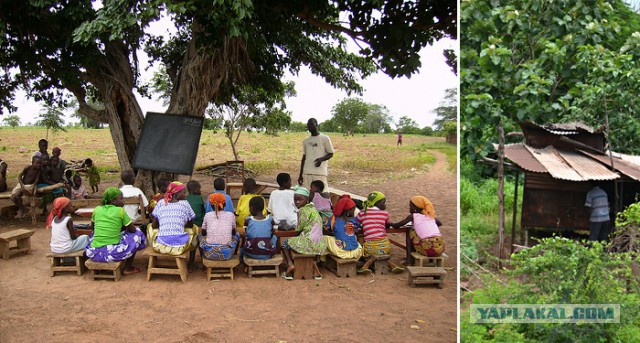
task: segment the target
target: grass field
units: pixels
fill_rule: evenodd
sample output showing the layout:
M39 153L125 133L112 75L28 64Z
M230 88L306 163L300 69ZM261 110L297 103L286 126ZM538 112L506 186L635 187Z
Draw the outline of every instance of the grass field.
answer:
M419 170L427 170L435 160L431 151L439 151L447 156L450 171L455 173L456 163L456 146L444 143L444 138L408 135L404 135L404 146L397 148L395 134L357 135L353 137L346 137L341 134L328 133L332 140L336 153L330 164L330 178L339 182L340 175L358 173L371 180L407 178ZM280 172L288 172L295 176L299 171L302 141L309 133L282 133L276 137L253 132L249 133L243 132L238 143L239 156L256 175L270 175ZM103 173L103 179L117 178L117 174L104 172L120 170L114 146L108 129L70 129L66 132L48 133L49 151L56 145L62 149L62 158L68 161L91 158ZM8 178L15 178L23 167L30 163L30 158L37 149L37 141L46 136L46 129L28 127L13 129L4 126L0 130L0 157L9 163ZM202 134L196 164L196 168L234 159L229 142L223 134L205 130Z

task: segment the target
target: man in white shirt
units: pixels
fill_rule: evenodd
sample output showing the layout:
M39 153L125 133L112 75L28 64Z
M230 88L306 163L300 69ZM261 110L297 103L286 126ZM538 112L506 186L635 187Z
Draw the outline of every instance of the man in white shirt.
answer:
M139 221L142 217L140 211L145 211L145 209L149 203L146 197L142 191L138 188L133 185L135 181L135 173L131 170L126 170L121 173L121 179L124 184L120 189L123 194L123 198L131 197L135 197L141 194L144 208L139 208L139 205L131 204L125 205L124 208L127 214L132 221L135 222Z
M316 118L309 118L307 125L307 129L312 135L303 140L303 156L301 162L300 173L298 181L299 185L303 185L308 190L312 181L318 180L322 181L327 188L328 186L327 178L328 172L328 160L333 157L334 151L330 138L318 131L318 124Z

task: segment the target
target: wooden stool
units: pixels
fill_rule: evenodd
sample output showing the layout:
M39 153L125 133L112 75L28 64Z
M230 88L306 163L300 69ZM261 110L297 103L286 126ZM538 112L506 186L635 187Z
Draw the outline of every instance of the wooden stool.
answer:
M343 259L332 255L328 255L326 267L330 270L334 272L338 277L344 278L349 277L353 277L356 275L357 263L358 259Z
M21 229L17 229L0 234L0 251L3 259L8 260L12 256L19 253L24 253L28 254L31 252L30 237L34 234L34 230ZM16 240L17 246L10 247L10 243Z
M51 258L50 275L51 277L55 276L55 272L63 272L68 271L77 272L78 275L82 275L84 268L84 264L83 264L85 257L84 250L80 250L68 253L49 253L45 256ZM64 265L62 259L65 258L73 258L76 264L70 265Z
M209 260L205 258L202 259L203 264L207 269L207 281L211 281L215 277L229 277L233 282L234 276L234 269L239 263L239 256L235 255L234 257L228 260Z
M427 267L444 267L444 259L449 257L444 253L438 257L429 257L421 254L417 252L411 252L411 256L415 259L414 266Z
M313 279L313 266L315 262L315 255L309 254L300 254L292 250L291 253L295 268L294 271L294 279L303 279L309 280Z
M149 256L147 276L147 282L150 281L152 274L179 275L184 284L187 280L188 275L187 260L190 252L187 251L180 255L168 255L155 252L151 246L144 250Z
M101 278L110 279L114 279L114 281L118 281L121 277L122 273L122 268L124 265L124 261L106 262L96 262L90 259L85 260L85 265L91 272L91 277L95 280Z
M441 267L423 267L409 266L407 268L409 272L409 276L408 281L410 286L414 287L419 284L436 284L437 288L442 288L442 283L447 273L445 269Z
M244 262L248 267L248 277L251 278L255 275L265 275L274 274L277 279L279 276L279 266L283 263L283 258L281 254L277 254L267 260L261 260L250 258L244 255Z
M374 264L375 268L375 273L379 275L388 274L389 272L389 268L388 263L391 257L390 255L381 255L379 256L374 256L375 260Z

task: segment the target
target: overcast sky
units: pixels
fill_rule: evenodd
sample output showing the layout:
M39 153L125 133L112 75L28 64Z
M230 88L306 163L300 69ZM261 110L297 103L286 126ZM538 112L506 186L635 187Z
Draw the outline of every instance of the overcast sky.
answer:
M454 49L459 52L458 41L445 39L423 49L421 53L422 68L410 78L400 78L392 79L384 73L376 73L361 82L365 91L361 97L365 102L387 106L396 124L400 117L405 116L411 117L422 127L432 124L435 117L433 111L443 99L446 88L458 88L458 78L446 64L442 51L447 48ZM315 117L320 122L331 118L331 108L337 103L348 96L345 92L334 89L321 78L310 73L307 68L301 68L299 76L288 75L286 79L295 81L296 85L297 96L286 100L288 110L292 112L293 121L306 122L308 118ZM21 119L22 124L31 123L36 121L42 106L31 100L26 99L24 93L20 92L16 97L15 106L19 108L16 113ZM137 96L143 112L165 112L166 108L161 100L144 98ZM152 75L151 71L145 72L143 68L147 65L146 58L143 52L139 52L138 56L141 60L140 64L143 81L147 81ZM167 31L166 27L156 27L154 31Z

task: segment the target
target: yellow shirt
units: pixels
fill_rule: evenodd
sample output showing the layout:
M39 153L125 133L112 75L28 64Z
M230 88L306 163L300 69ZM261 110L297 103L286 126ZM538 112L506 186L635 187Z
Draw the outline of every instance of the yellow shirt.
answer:
M244 227L245 218L250 215L249 203L252 198L261 195L253 194L244 194L239 198L236 209L235 213L237 214L236 221L237 227ZM267 213L266 206L266 202L265 201L265 207L263 213L266 217Z

